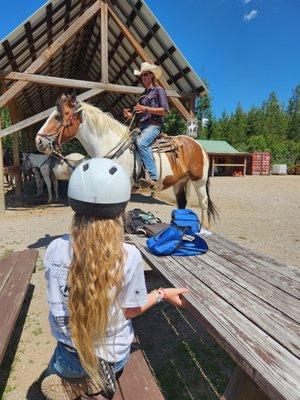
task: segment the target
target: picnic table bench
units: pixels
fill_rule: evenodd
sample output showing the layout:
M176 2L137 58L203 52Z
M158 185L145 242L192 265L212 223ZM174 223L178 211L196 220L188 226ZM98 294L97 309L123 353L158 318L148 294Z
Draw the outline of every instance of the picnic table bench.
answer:
M38 254L38 250L23 250L25 251L13 252L7 258L0 260L0 341L0 365L2 361L8 344L28 289L31 276L34 271Z
M132 352L122 375L117 383L117 391L113 399L114 400L165 400L146 361L138 342L135 342L132 347Z
M188 309L204 326L223 348L227 351L238 365L221 399L226 400L300 400L300 394L300 282L300 270L248 249L214 233L205 239L209 246L209 250L205 255L188 257L174 257L170 256L156 257L149 252L146 246L144 237L128 235L129 241L137 246L146 262L174 287L189 287L189 293L185 296L188 302Z

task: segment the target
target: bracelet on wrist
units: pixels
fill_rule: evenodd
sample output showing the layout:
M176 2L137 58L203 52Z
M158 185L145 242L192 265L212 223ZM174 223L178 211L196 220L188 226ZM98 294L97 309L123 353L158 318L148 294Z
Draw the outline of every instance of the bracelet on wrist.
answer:
M160 289L153 289L151 293L155 294L157 298L156 302L157 304L165 300L166 296L165 291L163 288L158 288Z

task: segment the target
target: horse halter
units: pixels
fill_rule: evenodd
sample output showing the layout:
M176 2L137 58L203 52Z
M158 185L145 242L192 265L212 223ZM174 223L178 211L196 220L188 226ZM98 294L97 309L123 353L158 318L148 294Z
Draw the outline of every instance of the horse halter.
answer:
M72 139L71 134L71 126L73 126L75 121L77 117L78 112L74 112L76 113L71 113L65 123L63 122L60 127L57 128L55 132L51 133L43 134L40 135L50 142L54 142L55 146L56 149L60 147L61 147L62 143L61 144L61 139L65 130L68 129L69 133L69 139L68 139L63 143L65 143ZM52 151L53 149L52 143L49 143L49 147L50 147ZM53 135L56 138L52 139Z

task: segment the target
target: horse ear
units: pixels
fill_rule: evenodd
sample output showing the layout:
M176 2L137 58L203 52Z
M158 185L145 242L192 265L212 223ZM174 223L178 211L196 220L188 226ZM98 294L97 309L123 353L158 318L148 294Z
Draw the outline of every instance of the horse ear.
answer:
M76 106L77 102L76 96L76 92L74 89L68 97L69 105L73 107Z

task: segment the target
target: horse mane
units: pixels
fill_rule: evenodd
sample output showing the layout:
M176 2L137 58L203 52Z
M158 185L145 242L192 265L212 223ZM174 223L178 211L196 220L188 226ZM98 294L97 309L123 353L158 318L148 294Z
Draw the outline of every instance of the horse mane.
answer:
M99 134L103 135L107 133L110 129L116 134L121 137L127 132L129 132L128 127L121 123L117 120L108 114L104 112L100 109L96 107L84 102L80 102L79 105L78 111L82 111L85 117L89 119L92 123Z

